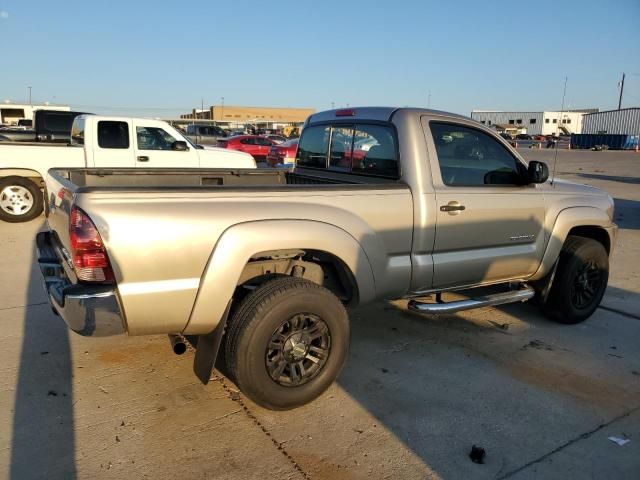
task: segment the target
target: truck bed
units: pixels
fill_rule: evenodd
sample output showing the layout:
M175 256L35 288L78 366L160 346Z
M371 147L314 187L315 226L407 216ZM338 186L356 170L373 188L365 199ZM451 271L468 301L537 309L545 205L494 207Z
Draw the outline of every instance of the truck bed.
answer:
M64 253L72 251L69 224L71 209L76 206L89 217L102 236L116 280L118 293L125 315L132 319L126 323L130 334L181 332L186 328L202 276L214 252L224 257L223 237L234 244L239 256L238 261L225 260L225 264L241 270L253 254L277 249L328 250L347 263L355 275L365 275L367 279L358 292L358 298L364 301L374 296L373 275L378 279L374 290L392 298L409 288L413 217L412 196L408 185L400 181L317 170L242 169L232 170L104 169L51 169L46 180L47 196L47 222L55 237L63 267L69 266ZM247 227L252 231L241 235L247 251L231 238ZM220 280L238 277L240 272L225 273L221 271ZM220 290L214 298L222 298L227 294ZM73 272L69 270L67 274L73 284ZM193 326L187 333L195 332L199 327ZM138 322L141 309L146 312ZM227 287L235 288L235 279Z
M57 169L53 171L59 180L65 179L70 183L65 186L78 193L85 193L114 190L121 191L186 190L193 189L199 191L212 187L246 188L253 189L257 187L268 189L286 186L321 185L335 186L341 184L353 186L388 185L397 185L398 181L368 176L360 176L327 171L317 171L305 169L289 170L270 169L202 170L146 169L137 168L133 169Z

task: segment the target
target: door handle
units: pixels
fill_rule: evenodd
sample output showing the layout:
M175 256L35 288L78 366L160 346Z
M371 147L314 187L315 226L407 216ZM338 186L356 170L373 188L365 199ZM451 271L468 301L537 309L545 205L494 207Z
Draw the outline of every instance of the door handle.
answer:
M137 159L137 161L142 162L147 162L149 161L149 157L147 156L138 156Z
M464 211L465 210L465 206L461 205L457 201L453 201L445 205L440 206L440 211L445 212L449 212L450 214L457 215L460 211Z

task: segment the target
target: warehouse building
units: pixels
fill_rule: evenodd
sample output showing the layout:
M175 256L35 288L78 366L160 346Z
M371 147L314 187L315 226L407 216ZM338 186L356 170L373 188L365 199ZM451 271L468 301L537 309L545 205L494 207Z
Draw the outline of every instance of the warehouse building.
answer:
M595 134L615 134L640 135L640 108L630 108L592 113L584 116L582 133Z
M47 103L43 104L15 104L7 101L0 105L0 124L9 125L16 125L21 119L32 120L34 111L44 109L49 110L70 111L70 107L62 105L52 105Z
M180 115L180 119L191 119L212 120L216 122L223 122L231 124L253 124L257 123L288 124L295 124L304 122L309 115L313 114L316 110L309 108L285 108L263 107L254 107L223 105L214 105L205 110L194 109L191 113Z
M586 113L597 111L596 109L587 109L585 110L574 110L562 112L554 111L528 112L512 112L498 111L476 110L472 111L471 118L483 124L496 129L500 132L515 133L525 133L531 135L554 135L577 133L581 133L583 118Z

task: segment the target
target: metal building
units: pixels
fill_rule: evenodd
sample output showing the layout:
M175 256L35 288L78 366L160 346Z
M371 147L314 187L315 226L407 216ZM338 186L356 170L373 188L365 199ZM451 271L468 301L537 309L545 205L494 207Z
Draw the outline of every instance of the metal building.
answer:
M640 108L635 108L628 108L617 110L606 111L584 115L583 122L582 133L595 134L601 133L612 134L640 135Z
M492 111L482 110L475 110L471 112L471 118L485 125L495 128L499 131L517 130L517 133L526 133L532 135L542 135L580 133L582 132L582 120L585 115L585 110L574 110L561 112L555 111L521 112Z

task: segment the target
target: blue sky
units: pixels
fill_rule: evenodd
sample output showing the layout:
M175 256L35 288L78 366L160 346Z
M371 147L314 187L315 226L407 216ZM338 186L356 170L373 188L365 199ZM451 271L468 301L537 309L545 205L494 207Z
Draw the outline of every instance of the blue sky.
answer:
M25 101L29 84L33 87L33 100L69 104L84 111L170 117L200 106L202 97L206 105L217 104L224 95L226 105L305 106L321 109L346 105L397 105L426 106L431 91L431 107L466 114L475 108L513 110L559 109L564 79L568 75L567 103L571 107L616 108L620 73L627 72L625 106L640 106L640 0L503 2L493 1L291 1L255 2L247 0L163 2L140 0L96 2L82 1L0 0L0 37L2 41L2 69L0 73L0 100Z

